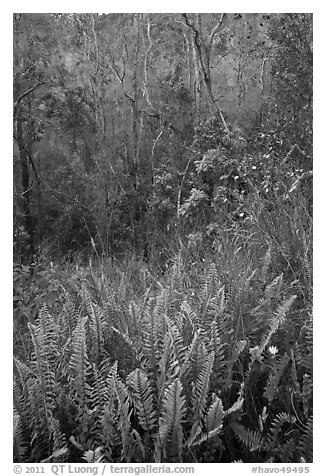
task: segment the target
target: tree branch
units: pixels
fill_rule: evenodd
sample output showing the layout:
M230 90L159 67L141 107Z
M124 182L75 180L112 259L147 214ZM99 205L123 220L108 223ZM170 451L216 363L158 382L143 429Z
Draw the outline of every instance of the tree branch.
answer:
M212 30L209 36L209 47L210 49L213 41L214 36L218 30L222 23L225 15L226 14L222 13L219 20L217 24Z
M25 97L31 93L40 86L46 83L44 82L40 82L30 88L19 96L18 97L15 102L14 105L14 117L15 117L17 113L17 109L19 104L22 100Z

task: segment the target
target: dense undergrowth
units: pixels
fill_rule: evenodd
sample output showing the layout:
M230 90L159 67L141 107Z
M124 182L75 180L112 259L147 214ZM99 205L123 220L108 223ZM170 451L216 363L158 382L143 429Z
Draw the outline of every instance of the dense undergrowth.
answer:
M246 229L246 221L235 227L220 229L208 245L180 247L161 268L132 255L123 259L103 258L83 263L52 263L43 258L28 266L16 265L14 272L15 323L14 340L14 460L26 462L273 462L312 462L312 242L311 217L298 196L292 214L284 207L269 212L262 205Z

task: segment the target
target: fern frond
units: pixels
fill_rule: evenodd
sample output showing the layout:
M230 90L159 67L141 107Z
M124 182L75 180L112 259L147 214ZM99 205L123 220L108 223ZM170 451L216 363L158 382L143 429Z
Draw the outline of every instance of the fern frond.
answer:
M276 364L270 373L268 379L267 383L265 388L264 395L268 400L270 405L273 401L279 388L279 383L290 360L290 357L286 352Z
M88 323L90 332L91 348L94 359L98 362L100 362L103 353L104 337L104 332L106 325L103 316L103 312L99 305L93 302L89 294L85 291L84 296L87 313L89 317Z
M191 369L191 364L194 358L196 358L195 355L200 339L200 328L194 335L192 340L187 349L184 359L183 363L180 369L180 378L186 378L188 374Z
M179 366L177 361L175 360L173 351L172 350L172 345L171 338L170 334L166 334L164 340L164 344L162 354L158 363L157 382L156 380L158 404L160 403L163 397L164 392L167 386L176 378L179 373Z
M308 417L309 411L311 410L312 406L312 394L313 384L311 376L307 374L304 374L303 377L302 391L302 395L303 409L305 417Z
M234 404L223 413L226 415L228 415L232 413L242 409L244 401L244 399L242 395L242 392L240 391L238 398Z
M283 273L282 273L274 279L269 285L267 285L264 291L264 296L265 300L269 300L275 297L280 296L281 290L281 288L283 284Z
M67 447L67 443L66 436L61 432L60 425L59 421L55 418L51 417L51 429L52 449L53 453L56 453L56 456L53 456L53 460L55 458L56 461L60 461L56 458L62 457L61 458L66 454L68 450ZM62 458L61 461L63 461Z
M13 417L13 456L14 462L21 462L22 460L22 448L21 444L23 429L22 421L20 416L14 408Z
M106 387L108 392L106 404L104 405L103 414L101 422L102 426L102 433L104 441L104 446L103 451L106 455L107 461L113 461L113 452L121 453L121 437L119 429L118 414L117 408L118 408L114 383L117 373L117 362L115 362L111 368L109 374L106 379Z
M295 454L297 450L297 439L295 438L290 438L284 443L283 443L280 449L279 454L279 461L282 463L286 463L293 462L293 457Z
M108 399L109 390L106 384L106 375L105 370L103 372L103 368L106 369L106 366L109 365L108 361L104 361L104 366L102 367L98 368L95 364L91 364L88 371L90 375L89 394L88 399L88 403L91 410L96 410L99 419L103 414L104 407Z
M46 304L41 309L35 325L28 323L32 339L34 350L32 356L32 363L37 374L38 383L34 390L37 388L39 393L39 399L38 403L39 407L38 412L43 412L43 419L46 423L48 437L51 433L51 427L52 411L55 407L56 396L55 387L55 371L56 361L58 354L58 334L55 322L51 315L47 311Z
M260 356L270 341L271 338L277 330L278 328L284 321L288 312L297 296L293 295L286 299L280 304L275 312L270 324L268 333L263 337L261 343L257 352L257 357L261 357Z
M281 428L284 423L295 423L296 419L288 414L284 412L280 412L282 413L277 414L272 423L268 434L267 437L268 448L270 449L274 449L279 443L279 435Z
M239 423L233 422L231 425L234 432L239 439L245 446L251 452L259 451L264 449L264 440L261 434L257 431L252 430L244 427Z
M170 318L168 316L164 316L167 323L168 329L170 335L172 347L174 353L174 357L178 364L181 368L183 364L185 359L186 353L186 349L183 343L182 335L181 334L178 329L176 325L174 325Z
M131 390L131 397L136 409L136 413L138 417L140 424L145 431L151 431L155 426L157 418L155 410L153 404L153 397L149 381L146 375L141 369L136 369L132 372L131 372L127 378L127 383Z
M308 420L304 433L300 440L299 445L300 454L304 457L305 461L309 463L313 461L313 420L312 415Z
M73 388L78 398L78 402L79 410L83 413L88 403L90 392L90 388L86 378L90 367L87 351L85 329L85 324L89 318L85 317L80 319L73 333L72 348L72 352L69 365L72 375Z
M203 416L205 410L209 387L209 382L213 365L214 359L214 354L212 351L207 357L197 378L194 385L192 396L192 407L193 415L195 423L200 422Z
M246 347L247 342L244 340L240 340L235 343L235 347L233 348L231 357L230 361L227 364L227 373L225 381L223 388L225 389L229 389L232 384L232 378L233 368L235 363L239 357Z
M186 318L189 323L193 326L198 326L198 315L197 313L190 305L186 300L182 301L182 302L180 307L181 311Z
M267 251L262 260L262 266L260 272L260 276L262 283L266 283L267 278L267 274L271 263L271 256L272 258L271 251L271 247L269 247Z
M103 457L102 452L102 447L98 447L94 450L88 450L84 452L82 459L87 463L98 463L102 462Z
M219 287L219 288L216 294L209 300L208 309L208 314L212 316L216 319L218 316L222 316L224 313L226 309L225 288L224 284L223 286Z
M164 460L171 461L176 457L181 458L183 443L183 431L182 426L184 419L186 409L185 406L185 400L182 394L183 388L180 379L176 379L165 391L161 413L159 421L159 434L156 443L156 453L159 457L160 461L162 456Z
M223 405L221 399L213 393L212 396L212 403L209 408L205 420L205 431L209 433L216 430L220 431L222 427L224 414Z
M130 419L131 414L129 393L126 386L116 374L114 380L115 395L116 395L118 406L118 427L120 432L122 444L121 459L126 462L131 462L132 458L132 444L133 440L132 435L132 431Z

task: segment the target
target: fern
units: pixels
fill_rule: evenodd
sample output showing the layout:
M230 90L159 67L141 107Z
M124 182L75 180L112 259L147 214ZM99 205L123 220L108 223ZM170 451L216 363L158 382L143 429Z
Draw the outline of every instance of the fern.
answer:
M84 285L83 294L83 298L88 316L89 316L88 324L90 332L91 346L93 357L99 363L103 354L104 336L104 332L106 325L103 316L103 312L97 304L93 303L91 298L88 292L86 287Z
M66 436L61 432L60 425L59 421L55 418L51 417L51 429L52 447L52 451L51 460L56 462L63 461L68 451L66 439Z
M55 407L56 395L55 386L55 371L56 361L58 354L58 334L56 325L53 317L49 314L45 304L41 309L35 325L29 323L29 329L31 334L34 349L32 356L32 366L35 370L37 377L33 386L29 388L33 395L32 400L37 408L34 407L35 422L38 429L36 430L41 436L42 432L49 440L51 433L52 412ZM43 421L47 428L40 429L43 425Z
M200 331L201 333L200 329L199 331L195 333L191 342L189 345L185 354L183 362L180 368L180 378L186 379L191 369L191 365L193 360L196 358L195 355L197 348L198 345L200 341Z
M266 335L262 338L261 343L257 352L256 357L259 358L266 347L269 343L271 338L277 330L278 328L284 321L288 312L297 296L296 295L292 295L281 303L274 314L269 327L269 330Z
M90 393L90 387L87 381L87 376L90 366L88 356L86 343L85 326L88 318L86 317L80 319L73 333L72 348L72 352L69 364L72 374L72 378L73 388L77 399L79 414L79 418L83 418L88 409L87 405L89 401Z
M102 447L98 447L94 450L89 450L85 451L83 456L82 459L87 463L98 463L102 462L103 457L102 452Z
M194 420L194 425L198 424L202 420L206 405L207 397L208 397L209 383L210 378L214 360L214 354L213 352L208 355L196 380L194 384L193 392L192 397L192 408Z
M271 262L271 258L272 256L271 251L272 251L270 246L267 251L262 260L262 266L260 272L260 278L262 283L265 284L267 280L267 275Z
M223 388L225 389L229 389L232 384L232 374L234 365L237 360L246 347L246 341L244 340L240 340L235 343L235 346L232 352L231 358L227 366L227 373L225 381Z
M268 280L271 257L265 256L265 269L259 270L264 286L256 286L259 272L242 268L241 253L237 253L236 267L228 274L216 269L217 264L211 262L201 263L200 269L191 269L185 261L188 257L181 252L161 282L151 285L139 269L134 277L130 266L110 283L106 280L101 291L101 304L96 304L84 281L74 280L66 286L60 298L65 301L55 317L43 305L37 320L29 326L28 349L18 349L14 361L14 430L15 458L23 462L62 462L71 458L89 462L214 462L227 459L248 462L255 458L267 462L312 461L312 361L312 317L306 309L291 313L291 320L286 319L296 296L291 296L278 304L283 290L283 274ZM284 354L283 334L289 331L296 342ZM237 455L231 447L236 438L243 444L243 454ZM260 302L252 312L248 297ZM266 351L272 341L278 349L270 352ZM240 276L231 284L236 271ZM134 286L142 287L136 295ZM293 408L297 423L290 413ZM129 292L134 293L132 302Z
M264 291L264 296L265 300L270 300L275 297L280 296L281 290L283 283L283 273L282 273L274 279L269 285L267 285Z
M17 412L14 406L13 417L13 458L14 462L21 462L23 457L22 450L22 443L21 445L22 435L23 431L21 418L19 414Z
M290 361L290 357L286 352L274 366L272 370L269 375L267 383L265 388L264 395L268 400L269 404L273 402L277 392L279 388L279 384L282 377L287 366Z
M279 435L282 425L286 423L295 423L296 419L288 414L284 412L277 414L273 421L270 428L269 432L267 436L267 448L270 450L274 450L279 444Z
M260 432L249 429L244 428L241 424L234 422L231 425L233 430L238 438L245 446L251 452L259 451L264 449L264 440Z
M212 403L207 412L207 415L205 421L205 430L210 436L210 432L220 431L222 427L223 420L224 414L223 405L221 399L219 398L213 393L212 396Z
M155 454L155 462L172 461L176 460L181 461L183 446L183 431L182 426L185 415L185 400L182 394L183 388L180 379L175 379L165 391L159 422L159 433L156 441Z
M302 392L302 396L303 410L305 417L308 417L309 412L311 407L312 393L312 391L313 385L311 376L307 374L304 374L303 377Z
M141 321L138 325L141 330L141 334L139 342L139 347L138 351L139 359L146 371L154 388L158 377L157 370L157 364L160 358L163 348L164 337L166 328L166 323L164 317L164 313L166 297L165 292L161 292L155 302L149 303L149 305L144 307L143 315Z
M174 358L174 355L172 351L172 345L171 338L170 334L166 334L164 341L164 345L161 357L158 363L157 382L156 380L157 395L158 403L160 403L163 397L164 392L167 386L176 378L180 371L178 363Z
M204 423L203 430L198 423L193 426L189 437L186 443L187 446L190 447L198 446L207 441L219 435L222 430L224 414L222 402L213 392L212 397L212 403L208 409L206 415Z
M113 381L114 383L115 394L117 399L118 405L118 427L120 432L122 444L121 460L127 462L131 462L132 458L132 431L130 419L131 414L130 401L128 391L126 386L116 374Z
M131 397L136 409L136 413L138 417L140 424L144 430L150 432L155 427L157 418L153 403L153 397L149 381L145 373L139 369L135 369L127 378L127 383L131 390Z
M115 387L114 382L116 378L117 370L117 362L115 362L110 370L109 374L106 378L107 400L103 409L103 415L101 420L102 430L102 434L104 442L103 447L104 445L103 452L105 453L107 461L113 461L113 454L118 452L121 453L121 438L119 428L118 417L115 393Z
M299 450L305 461L303 462L308 462L308 463L313 461L313 421L312 417L310 417L305 427L304 432L300 440L299 445Z
M208 314L213 316L215 319L218 317L223 315L226 309L225 288L225 286L221 286L217 291L217 293L210 299L208 307Z
M182 367L183 364L185 359L186 353L186 349L183 343L182 335L180 333L177 327L173 323L167 316L165 316L165 320L166 320L169 333L174 354L174 358L178 363L179 367Z

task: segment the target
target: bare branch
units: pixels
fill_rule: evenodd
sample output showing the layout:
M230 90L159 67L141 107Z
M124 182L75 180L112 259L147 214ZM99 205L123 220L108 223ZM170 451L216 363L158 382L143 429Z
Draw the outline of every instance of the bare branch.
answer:
M92 13L91 15L91 24L94 41L95 48L96 64L96 73L98 72L99 66L99 50L98 46L97 37L95 29L94 15Z
M209 36L209 48L211 47L214 37L214 36L220 27L223 21L225 15L226 14L222 13L219 20L217 24L212 30Z
M156 138L153 143L152 151L151 156L151 162L153 162L154 153L155 149L155 147L163 132L163 130L161 130Z
M148 14L146 15L147 21L147 36L149 41L149 45L145 56L144 63L144 82L143 80L144 88L144 93L147 101L149 105L152 109L154 109L151 101L149 96L148 87L148 65L149 55L153 45L152 42L150 28L151 30L151 25Z
M16 116L17 110L19 104L26 96L30 94L41 85L45 84L45 82L40 82L30 88L19 96L16 100L14 104L14 117Z

